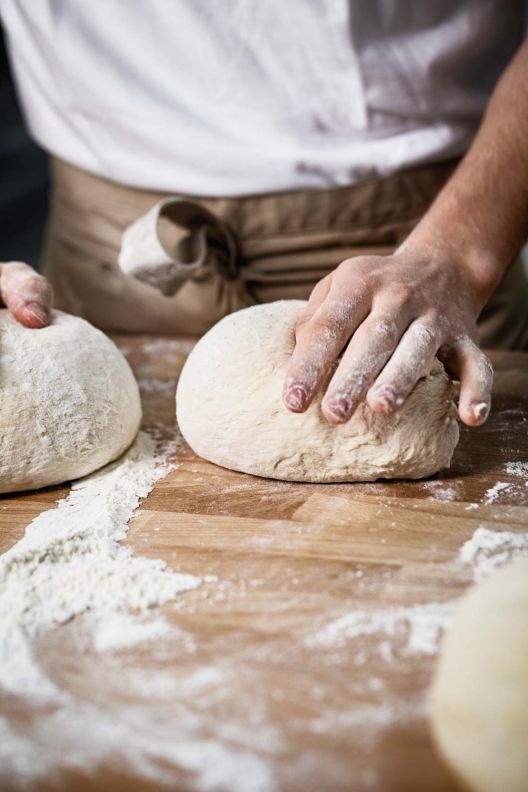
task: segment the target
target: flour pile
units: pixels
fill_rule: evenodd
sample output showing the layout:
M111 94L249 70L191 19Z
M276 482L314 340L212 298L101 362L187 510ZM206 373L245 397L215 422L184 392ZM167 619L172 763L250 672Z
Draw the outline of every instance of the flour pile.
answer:
M118 544L126 535L128 522L142 499L149 493L155 483L169 472L168 457L171 449L161 450L149 435L142 431L129 451L115 463L73 485L70 494L54 508L41 514L28 525L24 537L0 559L0 688L14 694L56 698L59 692L39 667L34 657L34 644L39 635L87 610L108 613L147 608L168 601L180 592L196 587L201 581L194 576L178 574L166 570L164 562L132 556L131 549Z

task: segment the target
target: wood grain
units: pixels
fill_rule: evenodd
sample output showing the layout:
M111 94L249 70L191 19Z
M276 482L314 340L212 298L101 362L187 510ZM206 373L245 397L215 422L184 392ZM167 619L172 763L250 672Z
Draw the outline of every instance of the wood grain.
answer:
M471 569L455 561L460 548L481 525L495 531L526 532L528 524L528 487L506 464L528 461L528 353L498 353L493 356L497 372L494 410L485 428L463 431L453 467L432 481L341 485L305 485L263 480L224 470L195 457L183 442L173 459L179 466L156 486L131 523L128 542L135 553L166 560L172 569L210 578L162 610L175 629L174 636L109 656L94 652L84 639L82 617L45 636L39 644L39 658L55 683L83 707L95 708L110 719L126 716L161 742L171 736L154 763L165 771L167 782L139 775L136 763L114 756L96 757L89 771L71 766L71 744L66 746L63 772L48 773L33 787L42 790L199 789L212 788L234 790L319 790L448 791L456 787L433 751L426 723L426 695L436 654L410 651L406 623L390 635L377 631L324 643L319 639L332 624L358 610L377 611L452 601L472 582ZM192 344L190 340L118 337L143 389L144 424L174 426L173 383ZM18 541L30 519L68 492L64 487L0 499L0 553ZM33 723L43 716L36 706L0 697L0 711L15 723ZM139 683L164 679L164 686L146 696ZM510 485L494 498L489 491L499 481Z

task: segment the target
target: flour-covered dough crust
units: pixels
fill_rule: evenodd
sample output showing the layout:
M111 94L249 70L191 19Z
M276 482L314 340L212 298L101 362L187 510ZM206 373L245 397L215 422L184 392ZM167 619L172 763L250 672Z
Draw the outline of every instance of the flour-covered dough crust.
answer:
M115 345L101 332L82 319L55 311L50 325L42 329L26 329L13 319L6 310L0 310L0 493L38 488L74 479L90 473L116 458L132 443L138 431L141 415L139 391L130 367Z
M244 309L221 320L196 345L184 366L177 389L177 420L186 441L197 454L219 465L242 472L283 480L318 482L368 481L380 478L419 478L428 476L449 465L459 434L453 399L454 389L440 362L436 361L429 375L420 380L403 407L393 416L376 415L363 402L348 423L336 426L329 424L320 411L321 393L305 413L293 414L282 403L283 380L294 345L294 329L296 320L306 303L302 301L280 301Z

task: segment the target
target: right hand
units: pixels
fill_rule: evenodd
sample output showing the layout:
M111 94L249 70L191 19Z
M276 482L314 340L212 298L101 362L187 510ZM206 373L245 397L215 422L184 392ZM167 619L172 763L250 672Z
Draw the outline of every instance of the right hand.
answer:
M39 274L27 264L19 261L0 263L0 305L5 305L16 320L26 327L31 328L42 328L49 324L53 298L53 288L46 278Z
M466 266L437 245L433 250L422 245L414 248L404 244L397 252L384 256L360 256L346 260L316 285L296 328L296 344L285 380L284 399L287 408L294 412L304 412L317 391L332 374L321 404L322 414L332 424L344 423L350 419L361 400L365 399L373 412L388 415L400 409L418 381L430 369L437 354L461 384L458 412L462 421L469 426L480 426L486 419L490 409L493 375L491 364L477 346L477 317L484 302Z

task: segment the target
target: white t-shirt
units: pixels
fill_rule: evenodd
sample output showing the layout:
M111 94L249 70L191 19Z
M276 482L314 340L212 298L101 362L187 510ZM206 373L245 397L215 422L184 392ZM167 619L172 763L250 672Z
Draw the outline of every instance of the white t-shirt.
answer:
M83 168L119 182L140 187L199 195L224 196L352 184L420 163L442 160L463 153L475 132L494 84L523 38L526 0L169 0L0 0L0 7L20 95L31 133L45 149Z

